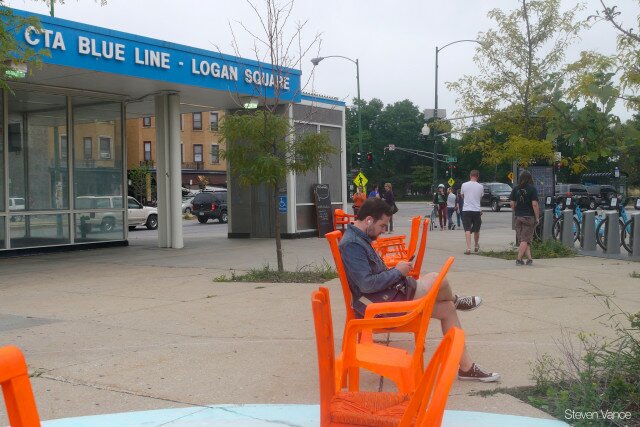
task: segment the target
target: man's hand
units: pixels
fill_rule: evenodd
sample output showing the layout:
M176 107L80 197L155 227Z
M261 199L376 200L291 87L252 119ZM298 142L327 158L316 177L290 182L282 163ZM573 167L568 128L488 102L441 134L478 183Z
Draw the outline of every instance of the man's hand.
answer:
M401 272L403 276L406 276L413 267L413 263L406 261L401 261L394 267Z

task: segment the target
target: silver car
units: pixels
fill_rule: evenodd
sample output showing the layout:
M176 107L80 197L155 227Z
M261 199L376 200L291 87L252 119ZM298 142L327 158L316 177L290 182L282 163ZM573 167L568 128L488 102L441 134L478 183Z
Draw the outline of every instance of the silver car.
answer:
M187 213L191 214L192 210L192 201L194 197L195 196L191 196L182 199L182 213Z

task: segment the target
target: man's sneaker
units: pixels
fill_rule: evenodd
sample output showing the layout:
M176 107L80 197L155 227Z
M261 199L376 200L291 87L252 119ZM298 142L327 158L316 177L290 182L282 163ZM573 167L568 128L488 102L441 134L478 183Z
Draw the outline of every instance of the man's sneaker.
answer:
M533 264L533 260L531 259L530 259L526 261L526 265L531 265Z
M457 310L466 311L470 311L475 309L481 305L482 301L481 297L477 296L466 296L462 297L455 295L454 305Z
M476 364L474 362L471 367L468 371L458 370L458 379L465 381L493 382L500 380L500 374L492 372L486 372Z
M515 261L516 265L523 265L525 264L523 260L517 260Z

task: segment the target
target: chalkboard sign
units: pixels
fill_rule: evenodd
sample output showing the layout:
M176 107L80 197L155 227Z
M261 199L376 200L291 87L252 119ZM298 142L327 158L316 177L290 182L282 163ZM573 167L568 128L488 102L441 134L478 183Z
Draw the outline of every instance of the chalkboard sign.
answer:
M326 233L333 231L333 212L331 202L329 187L327 184L314 184L313 189L316 210L316 214L318 234L319 237L324 237Z
M532 165L527 168L532 175L534 185L538 193L538 197L539 201L544 201L546 196L551 196L555 198L555 179L553 166L546 166ZM518 167L518 178L523 169L524 168ZM517 185L517 178L516 176L514 187Z

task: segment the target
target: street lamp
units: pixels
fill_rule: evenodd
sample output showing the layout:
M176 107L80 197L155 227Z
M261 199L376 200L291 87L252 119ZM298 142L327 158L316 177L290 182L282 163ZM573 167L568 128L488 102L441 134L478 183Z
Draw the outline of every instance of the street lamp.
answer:
M440 51L451 45L464 42L473 42L482 45L480 41L473 39L461 39L447 44L440 48L436 46L435 51L435 89L434 112L433 114L434 122L437 120L438 112L438 55ZM433 178L435 183L437 180L437 160L438 156L437 143L437 128L434 123L434 142L433 173Z
M350 61L356 65L357 94L358 106L357 112L358 120L358 147L359 153L363 153L362 136L361 106L360 88L359 73L359 60L357 59L354 60L350 58L344 56L336 55L331 55L329 56L319 57L311 59L312 64L316 66L323 60L329 58L341 58ZM360 167L360 164L357 166Z

